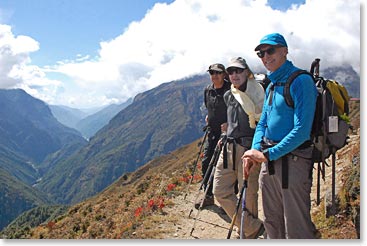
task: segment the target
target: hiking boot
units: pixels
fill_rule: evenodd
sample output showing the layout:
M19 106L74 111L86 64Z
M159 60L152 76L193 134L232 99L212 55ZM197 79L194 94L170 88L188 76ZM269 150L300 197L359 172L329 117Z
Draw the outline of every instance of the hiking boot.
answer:
M257 233L254 238L256 239L260 238L261 239L265 239L267 235L266 234L265 228L263 224L262 223Z
M200 199L198 202L194 203L196 204L194 205L196 209L199 209L200 206L203 201L203 204L202 207L203 208L207 206L208 206L214 205L214 197L212 196L207 196L206 198L205 196L204 203L203 200L204 199Z
M252 236L248 238L245 239L265 239L267 238L267 234L265 230L265 228L263 224L262 223L259 229L253 238ZM240 235L240 228L236 227L234 227L234 231L236 232L236 236L235 237L236 239L240 239L241 238Z

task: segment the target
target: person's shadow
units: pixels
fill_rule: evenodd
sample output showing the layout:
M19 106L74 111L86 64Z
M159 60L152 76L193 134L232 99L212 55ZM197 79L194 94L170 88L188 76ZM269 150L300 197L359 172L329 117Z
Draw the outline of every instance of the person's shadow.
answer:
M205 207L205 209L209 210L217 214L225 221L229 223L231 223L231 219L226 213L222 207L218 206L216 204L209 206Z

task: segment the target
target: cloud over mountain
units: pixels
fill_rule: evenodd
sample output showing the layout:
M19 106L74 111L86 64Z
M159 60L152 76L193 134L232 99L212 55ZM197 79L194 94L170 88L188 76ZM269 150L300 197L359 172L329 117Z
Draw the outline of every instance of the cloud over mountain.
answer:
M281 32L285 37L289 46L289 58L295 65L308 69L315 56L321 58L321 68L350 64L356 72L360 74L360 1L328 0L307 0L300 6L294 5L286 11L273 10L265 0L236 0L224 2L220 0L177 0L170 4L157 4L147 12L144 18L139 21L133 22L118 36L112 40L101 42L98 57L78 57L50 65L46 68L40 68L37 74L35 69L22 70L26 75L15 77L8 70L0 69L1 82L1 87L13 85L32 88L31 94L40 94L47 101L60 104L62 99L81 105L92 98L95 103L99 104L122 101L134 96L138 93L154 87L161 83L205 72L209 64L216 62L227 64L229 59L234 56L243 56L255 72L264 69L253 50L263 35L272 32ZM15 67L17 62L9 63L3 52L5 45L0 43L0 64ZM69 78L68 83L46 79L49 75L55 73ZM43 81L36 90L25 79L35 79ZM31 69L31 63L26 59L18 62ZM39 48L36 46L23 53L25 57ZM0 35L4 34L4 26L0 31ZM17 55L10 57L16 61ZM20 37L14 37L14 42ZM33 40L29 38L23 42Z

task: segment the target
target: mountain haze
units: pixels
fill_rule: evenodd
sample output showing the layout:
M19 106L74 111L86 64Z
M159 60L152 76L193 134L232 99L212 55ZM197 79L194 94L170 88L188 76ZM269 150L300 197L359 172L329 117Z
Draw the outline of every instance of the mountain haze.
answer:
M210 79L206 76L198 76L183 80L163 84L153 89L137 95L132 103L120 112L104 127L94 136L90 140L88 145L69 158L59 161L50 172L46 174L42 180L37 186L40 190L52 195L56 202L67 204L78 202L99 192L125 173L133 171L145 163L154 158L167 153L193 141L203 134L202 130L204 117L201 111L201 107L203 103L203 91Z
M89 115L85 112L79 109L69 107L60 105L49 105L50 108L52 113L57 120L64 125L75 129L78 122L88 116Z
M109 105L95 113L84 118L78 121L75 127L79 132L81 132L84 137L89 139L91 137L99 130L104 126L107 125L110 120L119 112L126 107L131 104L133 100L131 98L126 101L126 102L119 104L113 104Z

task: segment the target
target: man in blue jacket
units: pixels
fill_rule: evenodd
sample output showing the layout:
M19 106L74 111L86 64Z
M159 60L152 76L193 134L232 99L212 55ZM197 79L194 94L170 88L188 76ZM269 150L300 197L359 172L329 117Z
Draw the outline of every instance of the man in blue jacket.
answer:
M278 33L273 33L265 36L260 40L260 44L254 49L268 71L267 75L271 82L267 89L262 114L256 128L251 150L246 151L243 156L244 173L248 173L252 165L262 164L259 180L262 197L264 216L264 225L269 239L294 239L299 238L308 239L315 238L316 229L310 217L311 202L310 197L312 182L312 173L313 163L311 159L312 151L310 136L316 103L317 91L312 77L306 74L302 74L295 78L290 88L290 94L294 102L294 107L287 106L283 94L284 84L287 79L294 71L300 70L287 59L288 47L284 37Z

